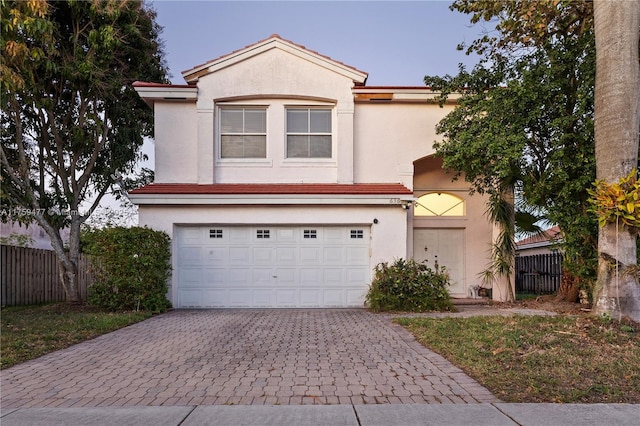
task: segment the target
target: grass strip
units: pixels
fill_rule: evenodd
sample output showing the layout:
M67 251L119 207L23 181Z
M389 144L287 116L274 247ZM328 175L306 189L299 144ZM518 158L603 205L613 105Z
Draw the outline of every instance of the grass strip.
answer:
M630 323L626 324L604 318L565 315L551 317L535 316L448 318L401 318L394 320L405 327L423 344L446 358L490 390L495 396L507 402L603 403L640 403L640 331L637 324Z
M35 306L22 306L2 308L0 319L0 368L4 369L17 364L98 336L149 318L151 314L147 312L107 312L91 307L58 303Z

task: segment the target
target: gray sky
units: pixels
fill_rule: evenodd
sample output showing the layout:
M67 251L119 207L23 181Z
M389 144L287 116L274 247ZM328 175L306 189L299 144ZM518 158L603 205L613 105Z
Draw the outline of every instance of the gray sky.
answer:
M162 34L173 83L183 84L182 71L249 45L275 34L327 56L369 73L367 86L390 85L421 86L425 75L456 74L459 62L472 66L477 60L455 49L458 43L472 41L480 37L483 30L482 26L470 26L469 16L447 9L451 2L435 1L227 1L203 0L199 1L156 0L152 3L157 12L157 21L164 29Z

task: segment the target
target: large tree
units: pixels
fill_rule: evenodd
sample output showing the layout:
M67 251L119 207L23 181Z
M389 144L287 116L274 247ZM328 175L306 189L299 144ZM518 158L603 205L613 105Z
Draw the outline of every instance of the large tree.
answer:
M609 0L594 0L596 55L595 105L595 136L597 176L602 185L611 185L628 176L633 180L637 178L639 132L640 128L640 70L639 65L640 1L634 0L613 1ZM628 316L640 322L640 288L637 282L637 234L639 229L627 226L619 220L619 216L613 215L614 221L603 221L599 231L598 245L599 261L597 282L594 294L595 309L597 313L605 313L615 316ZM640 213L634 206L640 204L632 198L617 210L630 215L631 223L638 222L637 218ZM631 191L634 186L626 185Z
M441 77L427 76L424 81L435 90L441 90L444 99L453 92L461 93L457 108L438 124L438 131L444 136L442 142L436 145L437 154L444 158L444 166L463 174L475 190L489 195L492 218L502 229L498 243L494 249L494 263L489 270L504 275L512 274L512 260L514 253L512 225L515 219L531 218L531 214L520 214L509 207L512 193L534 212L559 225L563 231L568 270L588 281L595 278L597 225L595 219L588 211L589 188L595 177L593 126L593 92L595 73L595 52L591 3L567 1L526 1L460 0L453 3L451 9L470 14L472 23L488 21L496 28L467 47L467 52L481 54L481 63L471 71L461 68L458 75Z
M0 153L3 208L12 214L2 219L34 221L46 231L59 258L61 279L69 301L78 300L76 277L80 247L79 243L80 227L110 188L117 176L131 172L139 159L143 138L152 132L152 113L132 89L134 80L166 82L166 68L154 11L140 1L103 0L87 1L57 1L31 0L27 2L1 0L1 46L3 62L1 69L1 123L2 129ZM61 232L66 227L70 232L68 244L63 241Z

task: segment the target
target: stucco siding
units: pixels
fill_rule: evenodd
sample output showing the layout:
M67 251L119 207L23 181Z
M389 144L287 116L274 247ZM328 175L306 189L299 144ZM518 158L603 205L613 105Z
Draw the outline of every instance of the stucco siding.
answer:
M191 103L161 102L156 102L154 110L154 121L155 129L154 133L155 165L155 182L162 183L198 183L198 175L197 117L195 105Z
M355 161L354 170L355 181L362 182L372 181L397 182L402 183L409 188L413 188L413 162L423 157L433 154L433 142L440 139L435 130L436 125L451 109L450 105L443 107L422 103L375 104L367 103L356 103L354 154Z

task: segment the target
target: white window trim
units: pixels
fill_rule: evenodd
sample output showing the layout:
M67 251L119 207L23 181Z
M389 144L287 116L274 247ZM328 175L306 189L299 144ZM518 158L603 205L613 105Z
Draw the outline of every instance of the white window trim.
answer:
M215 105L215 115L214 119L215 127L214 131L215 147L215 157L216 165L221 167L228 166L236 167L271 166L273 162L269 155L269 109L270 105L261 103L260 104L244 103L240 104L230 103L221 103ZM245 108L264 109L266 113L266 140L265 142L266 158L222 158L221 153L221 110L225 108Z
M325 166L337 163L336 159L337 153L337 118L336 105L318 104L285 104L283 112L284 116L283 128L284 140L283 152L284 156L283 161L284 166L289 165L293 166L295 163L308 165L317 164L320 166ZM290 109L307 109L329 110L331 113L331 157L321 157L317 158L313 157L287 157L287 138L289 134L287 131L287 111ZM318 135L322 135L320 132Z

